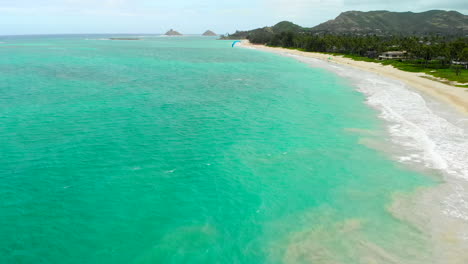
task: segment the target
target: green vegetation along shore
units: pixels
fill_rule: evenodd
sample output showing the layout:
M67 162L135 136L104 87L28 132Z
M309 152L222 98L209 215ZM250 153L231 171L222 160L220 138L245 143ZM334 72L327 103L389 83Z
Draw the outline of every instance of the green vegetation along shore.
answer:
M438 12L426 12L425 23L420 32L409 33L402 29L399 33L394 27L390 27L392 20L381 20L382 28L393 28L389 33L381 33L374 31L364 32L363 28L368 28L363 19L373 12L358 12L352 13L353 19L347 21L354 25L354 30L345 31L336 26L343 21L343 14L333 21L329 21L313 28L305 28L287 21L280 22L274 26L255 29L248 31L238 31L233 34L221 37L225 39L247 39L254 44L262 44L273 47L279 47L297 49L302 51L331 53L337 55L343 55L349 58L392 65L401 70L413 72L423 72L438 78L442 78L454 82L456 86L467 87L468 79L468 16L460 14L456 17L457 21L452 17L443 16L445 11ZM437 30L442 24L452 25L455 23L460 30L454 31ZM421 16L417 13L405 13L403 17L408 17L407 21L411 21L412 16ZM383 56L387 52L399 52L400 55L387 57ZM437 25L433 25L432 20L439 18ZM335 25L325 30L324 24ZM385 12L383 17L390 17L389 12ZM345 12L344 16L350 16L350 12Z

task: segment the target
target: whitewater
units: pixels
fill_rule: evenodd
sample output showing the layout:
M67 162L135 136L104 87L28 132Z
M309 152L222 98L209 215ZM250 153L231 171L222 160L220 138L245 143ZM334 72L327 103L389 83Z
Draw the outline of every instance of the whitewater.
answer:
M395 160L417 170L429 175L434 175L441 179L442 183L437 188L421 190L412 196L398 197L390 209L395 216L412 222L424 232L430 232L433 239L434 249L437 253L431 263L464 263L468 258L466 251L468 247L468 116L449 105L427 95L399 81L344 65L337 64L330 60L326 61L292 54L285 50L274 52L283 56L290 57L314 67L326 69L348 80L360 92L366 95L366 103L379 112L379 117L385 121L388 134L394 146L382 146L370 145L384 151ZM450 236L453 240L450 245L445 241Z

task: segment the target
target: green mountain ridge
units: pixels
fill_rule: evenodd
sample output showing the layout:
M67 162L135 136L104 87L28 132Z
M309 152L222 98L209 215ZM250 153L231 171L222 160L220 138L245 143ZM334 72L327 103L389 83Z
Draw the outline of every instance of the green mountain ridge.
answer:
M419 13L407 12L373 11L366 12L356 11L349 11L341 13L337 18L330 20L312 28L311 31L316 32L343 33L389 33L412 34L442 34L446 35L451 34L464 35L468 34L468 16L455 11L431 10Z
M432 10L420 13L406 12L374 11L363 12L361 11L350 11L344 12L334 19L320 24L311 28L305 28L288 21L282 21L271 27L265 27L252 30L242 31L237 31L233 34L224 37L234 39L248 38L250 36L261 36L266 34L288 32L298 33L333 34L362 34L391 35L429 35L434 34L464 36L468 35L468 16L455 11Z
M271 27L265 27L252 30L242 31L237 31L234 33L227 36L222 37L222 38L233 39L245 39L250 37L251 36L260 36L285 32L292 32L296 33L309 31L311 29L304 28L291 22L287 21L282 21Z
M271 27L272 31L276 33L287 32L298 32L306 30L306 29L300 26L288 21L282 21Z

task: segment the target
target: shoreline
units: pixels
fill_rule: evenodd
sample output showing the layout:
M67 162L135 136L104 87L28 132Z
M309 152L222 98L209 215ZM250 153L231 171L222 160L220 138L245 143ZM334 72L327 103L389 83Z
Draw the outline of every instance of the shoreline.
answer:
M395 162L407 165L410 169L425 170L442 181L433 186L419 188L409 193L395 193L391 202L386 209L393 217L414 227L419 231L415 235L424 239L428 244L431 254L416 256L413 263L445 263L463 264L468 262L468 163L468 124L466 116L468 112L468 90L424 78L425 74L401 71L393 67L371 62L356 61L339 56L255 45L242 41L244 47L273 53L292 58L312 66L326 69L352 81L357 90L365 95L367 99L366 103L379 112L379 117L387 123L387 131L393 144L400 149L401 153L388 152Z
M263 45L250 43L248 40L242 40L241 46L276 53L276 54L297 56L321 60L322 61L347 66L375 74L395 80L400 81L409 86L414 88L435 99L449 105L465 115L468 115L468 89L450 85L433 80L434 77L423 73L408 72L397 69L390 65L383 65L378 63L361 61L357 61L337 55L332 55L314 52L307 52L277 47L270 47Z

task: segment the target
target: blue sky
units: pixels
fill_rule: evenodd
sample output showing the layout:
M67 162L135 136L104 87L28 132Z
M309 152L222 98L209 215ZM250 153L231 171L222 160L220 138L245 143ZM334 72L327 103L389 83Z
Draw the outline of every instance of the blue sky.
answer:
M197 1L179 0L160 1L156 0L0 0L0 35L15 34L102 33L163 33L170 28L176 29L183 33L201 33L207 29L211 29L220 34L240 30L272 25L283 20L288 20L304 26L313 26L335 17L341 12L351 10L360 10L365 11L374 10L409 11L419 12L434 9L455 10L468 15L468 7L467 0L328 0L232 0L228 1L216 0L201 0Z

